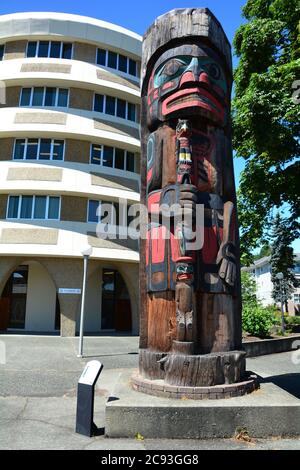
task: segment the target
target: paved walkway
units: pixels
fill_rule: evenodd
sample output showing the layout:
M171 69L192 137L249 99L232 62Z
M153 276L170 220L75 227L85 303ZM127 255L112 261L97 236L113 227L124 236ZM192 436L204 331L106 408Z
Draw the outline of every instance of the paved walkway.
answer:
M137 367L138 355L138 337L90 337L85 339L84 350L87 357L80 359L76 358L78 339L71 338L0 335L0 351L6 348L6 363L0 366L0 449L94 449L119 450L136 449L145 450L226 449L300 449L300 440L258 440L248 443L231 440L194 441L154 440L139 441L127 439L107 439L102 435L91 439L74 433L76 406L76 392L77 382L86 362L92 358L100 360L104 365L104 369L98 382L95 400L95 421L100 431L104 428L105 421L104 412L105 403L115 384L124 369ZM292 352L270 356L248 359L248 369L253 370L267 381L272 381L299 399L300 381L300 366L292 363Z

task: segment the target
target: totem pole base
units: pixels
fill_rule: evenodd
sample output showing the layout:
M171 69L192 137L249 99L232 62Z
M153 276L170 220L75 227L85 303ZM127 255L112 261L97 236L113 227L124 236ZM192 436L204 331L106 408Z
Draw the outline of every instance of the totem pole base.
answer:
M243 351L234 351L201 355L186 355L178 353L164 354L145 349L140 351L140 356L139 373L132 376L132 384L134 389L140 392L149 394L150 395L180 399L185 398L200 400L203 399L217 399L228 398L245 395L252 392L258 388L258 382L255 376L251 375L245 371L245 357L246 353Z

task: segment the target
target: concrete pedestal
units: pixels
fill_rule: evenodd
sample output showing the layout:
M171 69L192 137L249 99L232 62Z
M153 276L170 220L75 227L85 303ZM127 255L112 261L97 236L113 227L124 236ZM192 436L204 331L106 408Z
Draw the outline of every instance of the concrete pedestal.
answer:
M238 429L246 428L250 436L259 438L285 436L300 436L300 401L296 398L272 383L262 384L261 388L248 395L226 399L214 400L195 400L185 399L177 400L147 395L133 390L132 385L132 375L138 371L128 370L121 376L113 394L106 405L106 433L108 437L117 438L117 437L132 438L138 433L147 438L199 439L222 438L232 438Z

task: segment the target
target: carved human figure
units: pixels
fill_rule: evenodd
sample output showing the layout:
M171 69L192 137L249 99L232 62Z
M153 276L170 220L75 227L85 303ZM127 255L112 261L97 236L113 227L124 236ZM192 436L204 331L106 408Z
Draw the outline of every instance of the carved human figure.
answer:
M145 253L146 278L141 277L142 298L146 300L143 307L146 329L143 334L147 337L143 347L162 353L205 354L239 349L241 345L240 310L239 259L235 188L231 146L230 99L232 80L229 58L208 37L203 38L190 30L188 35L161 42L156 52L147 54L150 58L146 64L143 86L142 129L146 161L143 169L145 182L142 197L148 208L148 237L141 254ZM164 222L161 207L173 207L175 203L181 209L184 216L181 224L175 224L176 215L170 210L169 227ZM190 249L192 234L203 229L204 241L201 249ZM197 203L204 208L204 222L197 220L196 213ZM192 220L191 224L186 224L186 218Z

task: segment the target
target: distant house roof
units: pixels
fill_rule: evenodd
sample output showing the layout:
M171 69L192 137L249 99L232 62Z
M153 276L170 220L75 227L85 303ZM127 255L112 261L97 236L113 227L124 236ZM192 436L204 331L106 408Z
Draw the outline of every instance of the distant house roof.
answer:
M242 271L251 271L257 268L262 267L270 263L271 257L272 256L268 256L255 260L253 264L247 267L242 268ZM300 253L295 253L295 260L296 262L300 262Z

